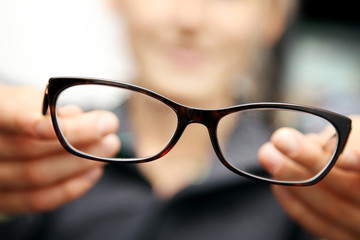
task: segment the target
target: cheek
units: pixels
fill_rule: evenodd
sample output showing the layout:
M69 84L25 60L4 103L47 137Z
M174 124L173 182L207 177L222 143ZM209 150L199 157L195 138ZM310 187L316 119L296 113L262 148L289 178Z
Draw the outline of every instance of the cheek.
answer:
M228 9L226 12L222 9L218 9L213 11L212 22L213 35L218 36L221 40L223 45L229 48L233 48L233 53L239 53L238 50L243 51L247 49L252 49L261 47L263 39L264 29L264 25L266 22L266 14L265 7L258 6L249 5L251 6L243 6L238 8Z
M262 39L263 21L263 16L257 11L252 12L250 11L245 11L240 14L228 14L220 17L216 17L217 21L213 21L213 36L217 39L218 45L217 53L220 58L217 58L219 66L223 66L223 70L226 71L231 72L233 76L251 74L253 67L254 61L256 61L258 53L263 47Z

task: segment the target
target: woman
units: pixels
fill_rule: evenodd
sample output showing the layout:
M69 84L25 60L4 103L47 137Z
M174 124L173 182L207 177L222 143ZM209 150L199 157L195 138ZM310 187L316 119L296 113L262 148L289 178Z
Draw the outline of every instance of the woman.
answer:
M211 148L207 133L197 126L189 126L173 150L161 159L135 167L119 165L106 165L104 176L92 190L80 198L98 179L102 170L102 164L81 159L66 154L57 142L48 119L42 119L38 114L40 101L18 104L41 94L32 90L15 88L1 88L3 99L16 99L15 103L0 104L3 113L0 119L1 139L1 159L0 176L1 190L0 211L9 214L46 211L46 213L14 218L0 226L2 236L43 239L96 239L103 238L140 239L215 239L223 238L265 239L309 239L317 237L333 239L355 239L359 237L360 196L355 186L359 185L359 152L356 147L359 142L359 129L355 122L353 135L339 164L321 184L303 189L295 188L274 187L273 191L285 210L279 206L268 185L245 180L231 174L223 167L218 167L207 154ZM193 107L214 108L236 104L236 97L231 90L234 79L248 74L262 53L274 45L284 29L290 6L286 0L260 1L161 0L149 3L141 0L114 0L114 4L128 27L130 40L138 66L138 84L156 91L176 101ZM285 174L288 162L306 162L323 159L324 151L321 136L306 137L292 130L277 133L264 148L261 160L268 171L274 175ZM83 114L72 108L63 108L61 115L67 133L94 151L116 153L120 146L118 141L86 142L93 135L100 135L105 139L117 129L118 123L111 113L95 114ZM142 119L134 118L133 124L139 127L146 126ZM161 125L151 129L161 136ZM286 211L295 221L291 221L287 216ZM142 109L151 117L152 112ZM74 199L78 199L68 204L62 204ZM22 227L25 231L13 231Z

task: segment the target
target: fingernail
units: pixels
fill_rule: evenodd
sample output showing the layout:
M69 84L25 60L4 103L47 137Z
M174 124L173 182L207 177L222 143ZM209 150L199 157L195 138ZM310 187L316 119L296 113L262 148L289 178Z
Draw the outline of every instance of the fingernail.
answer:
M291 157L295 157L297 155L299 148L299 144L297 139L294 133L293 133L288 130L281 130L276 137L276 141L278 146L282 152Z
M98 119L97 126L99 131L102 136L115 132L118 128L119 124L118 118L115 115L108 113L104 114Z
M104 157L113 157L114 154L118 153L121 144L119 138L116 134L109 134L102 139L102 144L104 153Z
M265 151L265 159L267 164L266 164L269 169L267 169L272 175L276 175L276 174L281 167L283 163L283 156L274 146L270 145L267 145Z

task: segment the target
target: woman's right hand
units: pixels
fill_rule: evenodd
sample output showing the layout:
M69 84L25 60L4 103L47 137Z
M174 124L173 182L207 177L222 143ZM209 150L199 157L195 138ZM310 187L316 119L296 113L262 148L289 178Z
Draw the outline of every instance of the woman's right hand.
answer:
M58 141L53 129L49 116L41 116L42 92L36 89L27 87L12 87L0 86L0 214L13 215L31 212L38 212L51 210L79 197L92 187L101 176L104 163L83 159L72 155L65 151ZM65 129L65 134L72 139L88 152L96 154L111 156L117 153L120 147L120 142L115 133L119 124L117 119L111 112L94 112L84 113L76 107L62 107L60 120Z

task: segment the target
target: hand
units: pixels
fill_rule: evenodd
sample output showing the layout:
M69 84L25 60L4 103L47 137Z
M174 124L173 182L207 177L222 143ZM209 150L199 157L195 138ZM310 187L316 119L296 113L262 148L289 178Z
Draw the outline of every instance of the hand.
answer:
M31 212L37 212L51 210L79 197L92 187L101 176L103 163L79 158L67 153L61 146L56 137L49 117L41 116L42 92L32 88L8 87L0 86L0 213L10 215ZM110 112L94 112L84 113L79 109L73 106L60 109L60 121L66 130L65 134L89 153L111 156L118 152L120 145L119 140L114 133L118 127L118 119Z
M360 124L360 116L353 116L353 130L345 150L330 173L319 183L313 186L307 187L295 187L273 186L273 191L287 213L308 231L321 238L330 239L360 239ZM299 172L310 171L315 167L315 163L322 162L326 156L326 140L322 134L316 135L304 135L292 129L280 129L273 136L270 143L265 144L260 151L259 156L261 162L266 169L278 179L289 174L299 174ZM305 170L298 170L303 166Z

